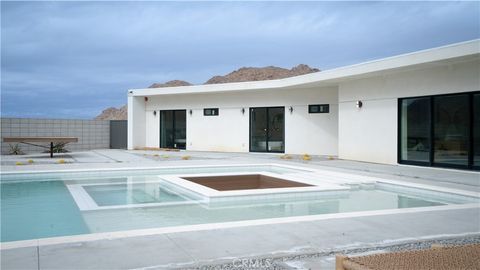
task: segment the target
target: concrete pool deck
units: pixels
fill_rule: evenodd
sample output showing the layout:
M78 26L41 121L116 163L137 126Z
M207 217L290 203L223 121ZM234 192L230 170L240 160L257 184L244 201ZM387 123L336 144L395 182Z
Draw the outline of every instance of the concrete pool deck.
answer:
M374 247L403 243L416 242L426 239L439 239L464 237L472 239L480 235L480 205L471 205L464 208L429 211L412 211L407 213L383 214L364 216L348 216L319 220L210 229L206 228L198 231L168 232L140 236L116 237L109 239L64 243L39 244L32 247L1 249L1 269L116 269L149 268L155 269L192 268L212 269L216 265L231 262L239 258L274 258L299 256L295 263L281 265L276 269L305 265L319 269L333 269L333 260L325 259L318 260L302 259L306 255L318 254L355 248ZM339 171L462 190L480 192L480 173L476 172L405 166L394 166L339 160L330 160L324 157L313 157L311 161L304 161L296 156L288 160L281 159L280 155L235 153L135 151L113 150L97 150L93 151L64 154L63 158L68 164L57 164L52 161L43 158L42 154L23 156L2 156L2 172L126 168L234 164L273 163L302 166L309 168ZM19 161L25 162L29 159L34 159L34 164L20 166L12 165ZM182 160L184 156L189 156L189 160Z

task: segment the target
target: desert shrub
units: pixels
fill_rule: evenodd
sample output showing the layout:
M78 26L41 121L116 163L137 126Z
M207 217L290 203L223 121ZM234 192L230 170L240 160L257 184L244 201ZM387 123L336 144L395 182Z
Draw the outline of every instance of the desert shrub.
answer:
M60 143L55 143L53 146L53 152L56 153L65 153L69 151L66 148L66 143L64 143L58 142Z
M24 154L19 144L13 144L15 145L9 144L10 150L9 149L9 154L14 155L22 155Z

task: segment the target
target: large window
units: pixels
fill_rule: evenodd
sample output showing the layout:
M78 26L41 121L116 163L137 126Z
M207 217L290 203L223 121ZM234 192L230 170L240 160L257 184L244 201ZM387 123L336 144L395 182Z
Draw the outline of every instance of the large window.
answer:
M473 161L473 165L478 169L480 169L480 94L476 94L474 95L473 104L473 138L474 136L473 142L474 142L473 146L474 152Z
M452 95L450 96L446 96L434 97L434 152L434 163L439 163L461 165L468 166L468 158L470 139L470 123L469 100L469 95Z
M480 168L480 93L453 94L423 97L404 98L399 100L399 150L399 163L443 167L466 168Z
M431 119L430 114L430 98L423 98L417 98L405 99L401 101L401 124L402 122L401 131L401 159L416 162L430 162L430 148L431 144L430 131L430 123Z

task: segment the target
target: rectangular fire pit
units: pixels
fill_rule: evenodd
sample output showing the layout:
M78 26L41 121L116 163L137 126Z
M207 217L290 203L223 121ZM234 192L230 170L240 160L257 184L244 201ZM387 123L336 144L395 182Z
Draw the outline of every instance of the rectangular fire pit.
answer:
M323 182L315 179L307 179L292 175L283 175L267 172L250 172L248 173L234 173L206 174L166 176L162 176L162 179L170 183L200 196L204 202L208 202L210 206L215 202L247 203L251 203L257 201L270 201L292 199L298 200L307 199L325 198L333 195L346 194L350 187Z
M220 191L239 190L251 190L260 189L281 188L304 187L311 186L313 185L288 180L280 179L275 177L259 174L252 174L248 175L236 175L214 176L190 177L183 177L183 179Z

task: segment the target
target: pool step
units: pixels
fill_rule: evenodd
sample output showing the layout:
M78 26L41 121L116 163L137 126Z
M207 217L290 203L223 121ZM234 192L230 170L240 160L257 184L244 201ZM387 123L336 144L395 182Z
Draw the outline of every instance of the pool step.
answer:
M317 172L301 173L294 173L289 175L303 179L314 180L320 183L324 182L340 185L352 185L369 184L373 184L376 182L374 178L344 173L329 172L323 171L315 171Z

